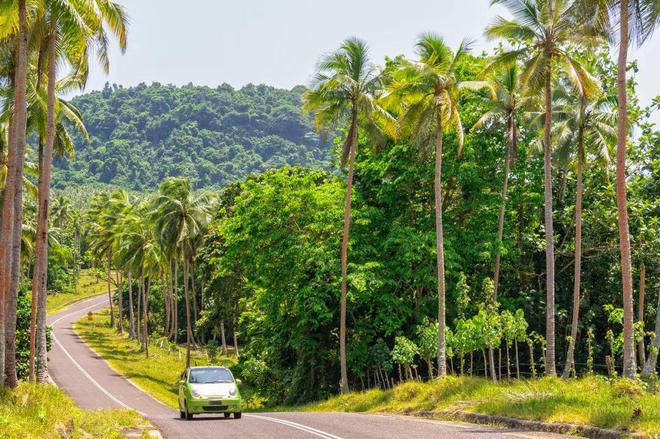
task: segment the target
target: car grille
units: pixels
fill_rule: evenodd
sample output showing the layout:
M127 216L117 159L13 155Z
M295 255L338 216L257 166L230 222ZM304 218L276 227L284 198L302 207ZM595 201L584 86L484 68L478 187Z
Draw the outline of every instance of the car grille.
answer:
M227 409L229 407L226 405L207 405L202 408L206 411L212 412L213 411L223 411Z

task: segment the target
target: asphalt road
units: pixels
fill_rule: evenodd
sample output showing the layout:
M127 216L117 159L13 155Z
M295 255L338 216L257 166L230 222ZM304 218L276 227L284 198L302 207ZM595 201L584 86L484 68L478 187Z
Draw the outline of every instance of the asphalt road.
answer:
M237 420L206 415L197 417L192 421L180 420L178 412L162 404L140 390L108 366L106 362L85 345L72 329L72 324L88 312L108 307L107 296L98 296L73 305L68 309L48 317L48 321L53 327L53 346L49 356L49 369L53 380L71 396L79 406L90 409L101 408L131 408L146 416L161 432L165 438L279 438L293 439L314 438L337 439L361 438L376 439L399 438L413 439L432 438L533 438L562 436L499 429L468 424L433 421L399 416L343 413L304 413L300 412L244 414L243 419Z

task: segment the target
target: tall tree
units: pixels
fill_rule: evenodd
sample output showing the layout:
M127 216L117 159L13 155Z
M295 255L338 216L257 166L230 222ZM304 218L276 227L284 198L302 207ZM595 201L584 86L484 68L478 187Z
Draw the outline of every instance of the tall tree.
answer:
M349 391L346 357L346 311L348 250L351 215L351 206L355 161L358 145L358 130L362 129L378 138L378 123L390 121L390 115L379 106L376 101L378 94L382 89L382 82L378 69L370 60L366 43L356 38L352 38L344 41L338 50L321 60L312 87L303 97L303 107L306 112L314 113L316 128L320 131L333 132L341 128L348 130L341 152L341 168L344 169L348 160L348 167L343 234L341 246L341 287L339 337L341 382L340 387L342 394Z
M514 61L511 65L503 67L489 78L494 91L494 98L488 100L492 108L481 117L474 125L475 130L502 124L506 126L506 139L507 145L505 154L503 182L501 196L501 203L498 216L498 222L497 243L493 281L493 296L497 300L500 275L501 257L501 250L503 238L506 204L508 199L509 175L517 156L518 131L517 116L524 106L527 99L522 95L519 78L519 67Z
M562 90L555 94L555 115L559 120L554 126L553 135L558 145L557 152L561 161L566 162L575 157L576 163L575 239L574 260L573 305L570 341L562 378L568 378L574 365L574 355L578 332L581 289L582 231L583 176L587 158L589 153L596 158L601 166L607 166L610 161L610 146L614 144L615 133L616 115L613 110L613 102L602 96L588 95L585 90L579 89L575 93L571 90Z
M585 89L593 87L590 75L584 68L565 48L572 43L580 45L596 43L597 37L591 37L586 30L582 31L573 8L573 2L568 0L492 0L490 4L503 4L513 16L512 20L500 17L484 31L488 38L502 38L523 43L519 48L497 55L490 66L507 65L517 59L523 59L521 78L522 85L531 90L543 90L545 103L543 150L544 154L544 191L546 254L546 374L552 376L556 375L555 326L555 269L552 178L552 147L551 143L552 121L552 88L553 80L558 68L565 73L576 86Z
M193 253L193 244L199 233L208 223L210 219L210 197L207 193L193 194L189 180L181 178L170 178L161 184L160 193L155 202L155 208L152 213L157 236L164 248L179 249L183 259L183 270L184 294L186 309L187 336L186 351L186 360L187 368L190 364L190 351L193 338L189 292L190 272L190 263Z
M616 168L616 193L618 221L624 313L624 362L623 375L632 378L636 376L637 369L635 359L632 265L627 205L626 182L626 160L628 119L626 75L628 50L630 42L641 44L649 37L660 20L660 8L657 0L618 0L612 2L613 12L618 15L619 29L619 49L617 69L618 124L617 129Z
M86 73L91 43L95 44L104 68L108 69L107 50L107 37L104 25L108 25L118 38L122 51L126 45L125 30L126 20L122 7L108 0L95 0L91 2L72 2L52 1L46 2L46 19L48 30L46 37L48 66L47 71L47 115L46 142L40 164L38 226L33 281L33 294L38 298L37 313L37 325L39 334L37 372L37 381L44 382L47 378L45 326L45 307L47 290L48 242L48 217L50 197L50 185L53 149L56 139L56 97L57 67L59 59L65 59L84 76Z
M419 58L417 62L403 60L390 85L392 94L401 100L402 108L399 123L401 133L412 137L424 148L435 135L435 163L434 190L438 308L438 338L437 367L439 376L445 376L447 371L445 331L446 327L444 238L442 216L442 171L443 133L454 128L458 137L457 153L460 158L463 142L463 131L461 119L458 109L458 99L462 91L488 88L489 84L484 81L462 81L457 75L457 66L462 57L469 51L470 42L464 41L454 53L440 36L428 33L421 36L417 41L416 50Z
M6 338L12 343L15 339L15 334L6 334L6 326L9 321L10 330L15 330L16 310L16 301L17 291L11 290L12 276L16 276L20 267L20 240L15 239L15 229L22 227L22 186L27 118L27 100L26 96L28 65L28 12L26 0L18 0L17 4L18 22L18 31L15 37L16 64L13 82L14 89L13 98L14 111L9 126L8 170L3 197L2 226L0 233L0 379L5 375L5 348ZM11 372L6 378L0 380L10 387L14 387L18 384L15 372ZM12 357L10 364L15 363Z

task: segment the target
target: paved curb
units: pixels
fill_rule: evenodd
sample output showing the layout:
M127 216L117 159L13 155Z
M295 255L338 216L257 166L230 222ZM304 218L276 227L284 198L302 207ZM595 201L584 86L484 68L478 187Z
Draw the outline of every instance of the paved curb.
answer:
M477 424L493 424L522 430L561 434L570 434L595 439L617 439L622 438L645 439L649 437L643 434L611 429L606 429L593 426L565 423L555 423L520 419L502 416L492 415L455 410L443 410L437 411L425 410L423 411L411 411L405 414L428 418L449 418Z

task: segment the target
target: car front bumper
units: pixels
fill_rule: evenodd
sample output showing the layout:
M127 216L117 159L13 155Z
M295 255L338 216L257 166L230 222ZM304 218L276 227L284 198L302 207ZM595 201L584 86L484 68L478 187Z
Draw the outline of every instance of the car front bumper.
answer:
M242 412L242 402L241 398L231 399L210 398L208 399L191 399L187 401L188 409L189 413L195 414L204 413L227 413Z

